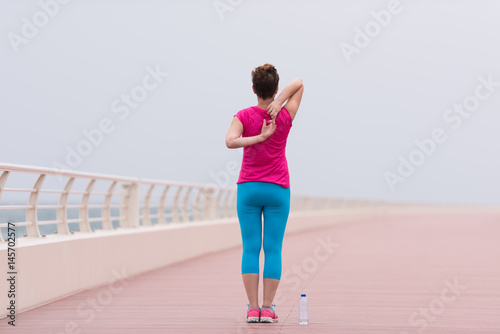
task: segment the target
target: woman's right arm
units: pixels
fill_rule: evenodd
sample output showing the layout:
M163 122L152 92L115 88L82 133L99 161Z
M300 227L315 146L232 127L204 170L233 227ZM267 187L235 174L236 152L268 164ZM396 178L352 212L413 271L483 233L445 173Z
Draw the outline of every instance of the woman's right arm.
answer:
M284 107L287 109L291 116L292 120L295 118L297 112L300 105L304 89L303 81L299 78L296 78L286 86L284 90L280 94L268 107L268 112L274 119L281 110L283 103L287 102Z
M231 125L227 133L226 138L226 146L231 149L239 148L249 146L264 141L268 138L274 133L276 129L276 125L274 120L266 121L271 123L267 124L265 119L263 119L263 125L261 130L261 134L249 137L241 137L244 129L242 124L238 117L233 117Z

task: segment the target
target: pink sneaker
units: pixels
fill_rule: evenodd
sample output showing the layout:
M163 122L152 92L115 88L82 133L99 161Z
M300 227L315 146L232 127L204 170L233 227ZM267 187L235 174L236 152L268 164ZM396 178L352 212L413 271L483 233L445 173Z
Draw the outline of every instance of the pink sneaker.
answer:
M260 321L262 323L271 323L278 322L278 317L274 310L275 305L273 303L271 309L263 308L261 308Z
M260 320L260 308L250 308L249 305L248 303L247 318L247 322L250 323L258 323Z

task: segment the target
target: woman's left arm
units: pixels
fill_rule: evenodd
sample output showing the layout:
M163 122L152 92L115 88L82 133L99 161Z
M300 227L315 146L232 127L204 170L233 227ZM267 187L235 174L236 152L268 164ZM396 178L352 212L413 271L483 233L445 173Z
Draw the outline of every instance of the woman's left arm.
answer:
M265 118L263 124L261 134L255 136L249 137L241 137L244 128L241 122L237 117L233 117L233 120L229 129L226 136L226 146L233 149L243 147L249 146L263 141L273 134L276 129L276 125L274 120L270 121L271 123L267 126Z

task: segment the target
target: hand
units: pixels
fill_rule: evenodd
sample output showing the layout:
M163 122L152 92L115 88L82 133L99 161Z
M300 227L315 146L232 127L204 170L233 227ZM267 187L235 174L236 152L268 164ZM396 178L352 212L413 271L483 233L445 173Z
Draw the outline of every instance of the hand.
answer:
M276 128L275 120L267 121L267 122L271 122L267 125L266 124L266 119L263 119L263 126L261 132L261 137L265 140L268 138L275 132Z
M269 114L275 120L282 107L282 103L280 101L276 100L275 100L271 103L270 103L267 109L268 110L267 114Z

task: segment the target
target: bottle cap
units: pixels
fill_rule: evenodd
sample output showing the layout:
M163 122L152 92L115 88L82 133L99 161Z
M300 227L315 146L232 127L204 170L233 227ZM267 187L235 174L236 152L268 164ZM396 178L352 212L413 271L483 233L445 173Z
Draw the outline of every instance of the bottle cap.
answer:
M306 297L306 294L301 294L301 297Z

